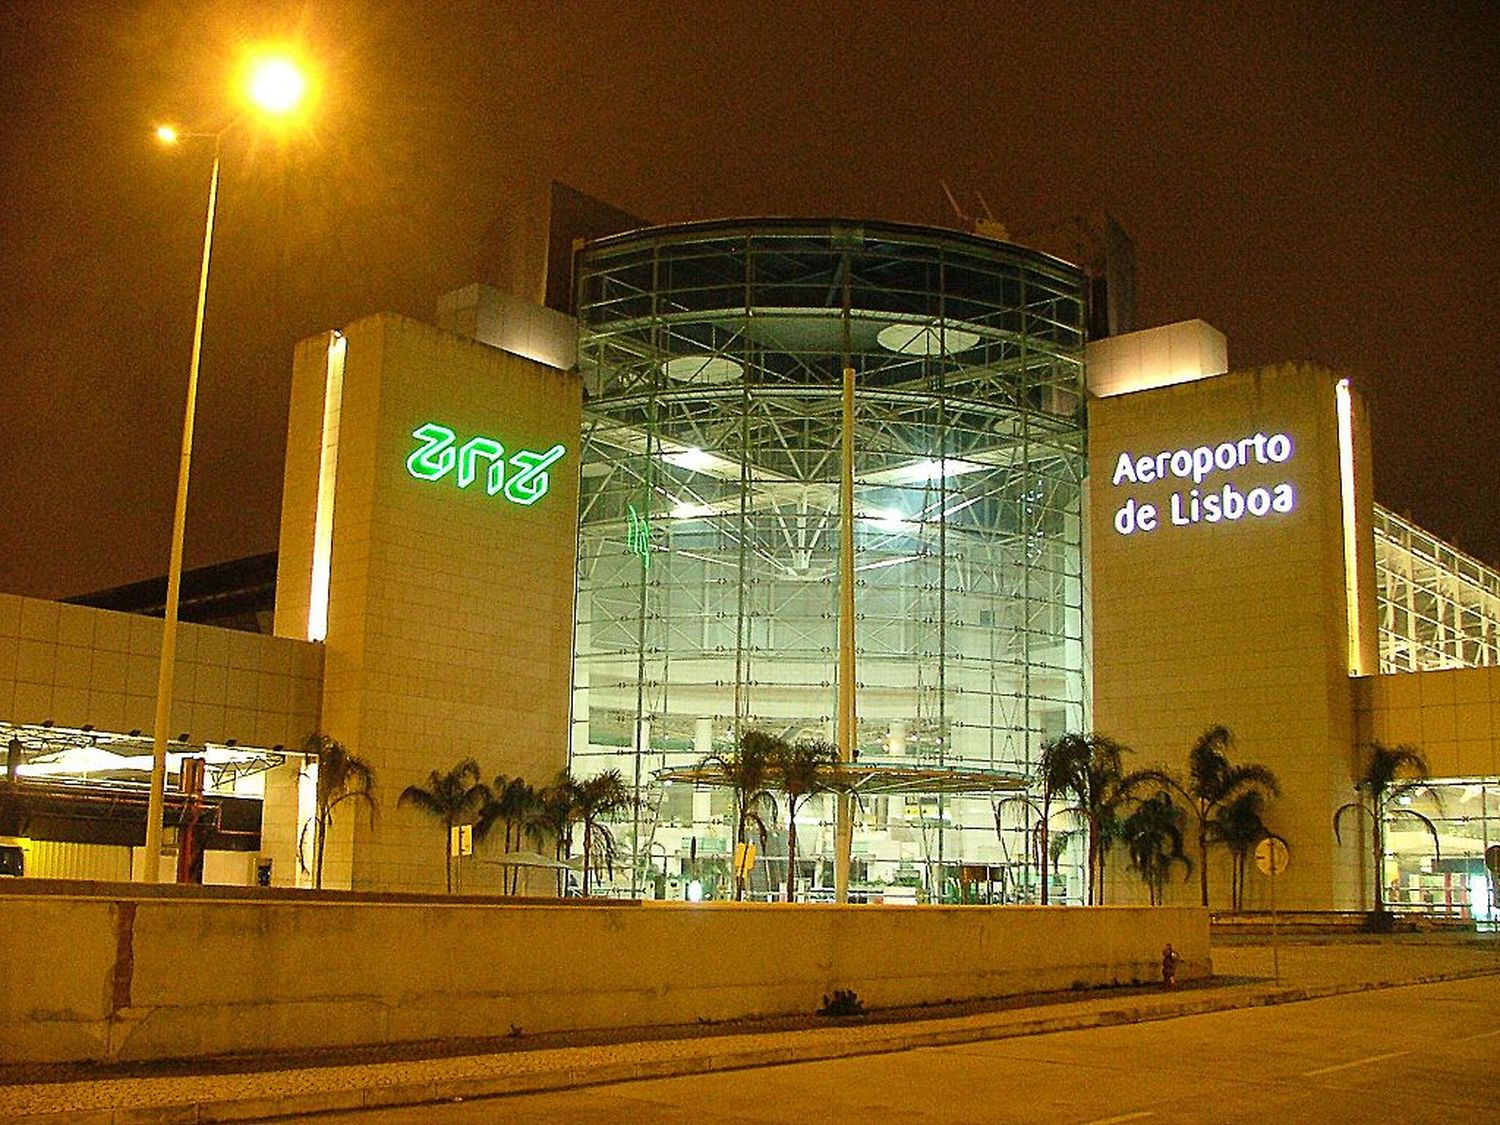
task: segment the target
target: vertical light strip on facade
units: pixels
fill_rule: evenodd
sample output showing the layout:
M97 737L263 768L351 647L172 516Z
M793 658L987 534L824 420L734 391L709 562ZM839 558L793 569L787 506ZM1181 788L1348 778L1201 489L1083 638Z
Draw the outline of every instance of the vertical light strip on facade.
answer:
M329 340L324 394L319 465L307 636L311 641L324 641L327 635L332 527L342 389L347 342L342 333L335 331Z
M1348 666L1351 675L1360 676L1369 671L1363 667L1361 625L1359 607L1359 581L1355 500L1355 470L1353 436L1352 403L1348 379L1341 379L1336 386L1336 390L1346 603Z

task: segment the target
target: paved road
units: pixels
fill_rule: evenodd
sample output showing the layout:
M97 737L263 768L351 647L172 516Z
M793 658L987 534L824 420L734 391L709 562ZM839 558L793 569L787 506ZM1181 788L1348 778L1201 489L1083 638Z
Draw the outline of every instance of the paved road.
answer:
M566 1092L337 1116L349 1125L397 1125L567 1121L571 1125L661 1122L940 1122L1250 1123L1479 1122L1500 1122L1500 977L1487 977L1120 1027L797 1065L638 1082Z

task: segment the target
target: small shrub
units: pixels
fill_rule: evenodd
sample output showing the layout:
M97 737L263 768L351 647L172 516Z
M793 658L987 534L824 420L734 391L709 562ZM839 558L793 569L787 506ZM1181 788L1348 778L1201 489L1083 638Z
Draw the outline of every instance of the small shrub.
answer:
M865 1015L864 1005L853 989L836 989L831 997L825 994L818 1014L827 1017L845 1017Z
M507 1038L519 1038L523 1035L523 1030L520 1025L519 1025L513 1023L509 1025L509 1030L507 1034Z

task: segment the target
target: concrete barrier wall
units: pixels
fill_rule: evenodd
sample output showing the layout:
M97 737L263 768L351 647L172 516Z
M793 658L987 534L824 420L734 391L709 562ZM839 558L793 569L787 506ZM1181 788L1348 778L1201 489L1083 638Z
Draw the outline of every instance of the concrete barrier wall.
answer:
M167 1059L221 1053L503 1035L517 1027L525 1032L714 1021L756 1015L814 1012L835 988L853 989L870 1008L1159 979L1160 951L1168 941L1182 954L1182 980L1209 975L1208 913L1196 908L906 907L671 903L639 905L452 903L437 896L378 902L311 900L135 896L123 885L112 896L0 895L0 1057L7 1061Z

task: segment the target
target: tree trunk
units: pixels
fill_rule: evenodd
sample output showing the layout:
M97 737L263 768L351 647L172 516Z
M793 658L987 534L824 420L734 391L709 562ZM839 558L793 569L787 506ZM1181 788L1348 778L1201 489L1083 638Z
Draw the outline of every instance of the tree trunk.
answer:
M1382 803L1377 800L1372 802L1374 818L1373 835L1374 862L1373 867L1374 891L1374 911L1378 914L1384 912L1385 908L1383 896L1383 855L1384 851L1383 836L1383 814Z
M737 857L732 853L731 859L734 866L733 872L735 881L735 902L742 901L748 872L743 872L741 863L737 862ZM746 815L743 810L739 817L737 825L736 844L742 846L745 842Z
M788 855L787 900L789 904L795 901L795 868L796 846L795 807L794 799L788 797Z
M1209 890L1207 856L1208 852L1206 811L1200 811L1198 822L1198 838L1200 865L1200 881L1201 905L1206 909L1209 905Z
M1044 799L1042 807L1042 817L1038 827L1040 844L1038 857L1039 871L1041 880L1040 897L1040 905L1049 905L1049 889L1051 873L1050 831L1048 821L1048 815L1050 811L1050 799Z
M585 819L584 825L582 894L586 899L590 893L591 849L590 844L592 835L590 822Z
M323 872L324 848L326 836L325 814L320 811L316 816L314 821L315 837L314 880L315 889L321 889Z

